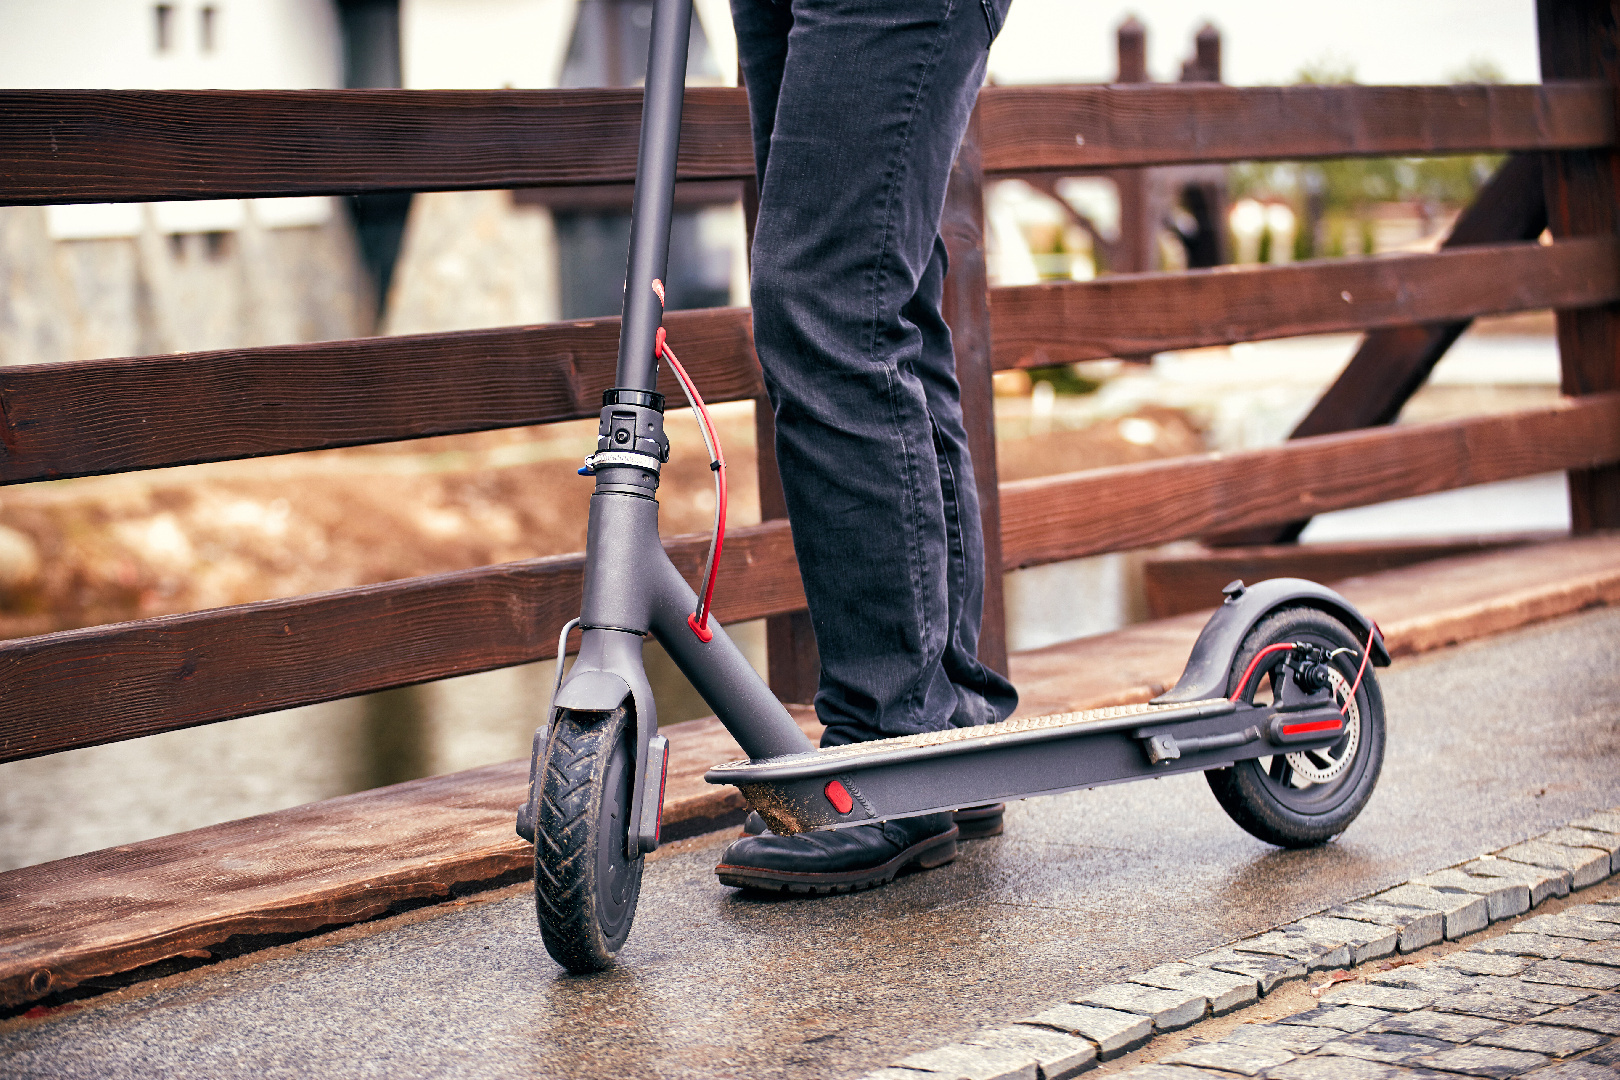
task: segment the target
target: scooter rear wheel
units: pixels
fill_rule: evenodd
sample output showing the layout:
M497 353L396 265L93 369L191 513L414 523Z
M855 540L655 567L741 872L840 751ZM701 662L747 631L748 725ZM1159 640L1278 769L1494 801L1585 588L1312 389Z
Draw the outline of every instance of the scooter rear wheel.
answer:
M1346 733L1337 743L1322 750L1253 759L1204 773L1213 794L1232 820L1258 839L1286 848L1317 846L1339 834L1356 818L1370 797L1380 773L1384 747L1384 708L1380 690L1369 663L1347 711ZM1331 661L1331 685L1341 705L1350 694L1365 645L1341 621L1316 608L1292 607L1275 612L1254 626L1238 651L1229 674L1228 694L1233 693L1253 658L1270 644L1303 642L1341 651ZM1244 702L1267 701L1272 690L1272 677L1288 654L1281 651L1265 656L1242 694Z
M550 955L570 972L583 973L608 968L630 933L645 863L640 853L629 851L628 834L634 773L633 716L624 705L610 713L560 710L550 728L535 821L535 898L541 936Z

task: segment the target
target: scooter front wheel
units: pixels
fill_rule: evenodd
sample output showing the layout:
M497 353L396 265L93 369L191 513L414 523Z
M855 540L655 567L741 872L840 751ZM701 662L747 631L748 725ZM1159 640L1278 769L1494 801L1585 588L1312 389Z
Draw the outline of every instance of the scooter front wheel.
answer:
M640 852L630 852L628 838L634 781L633 715L624 705L611 712L559 711L551 724L537 799L535 830L535 898L541 936L550 955L570 972L583 973L608 968L629 935L639 895L644 862Z
M1231 694L1255 657L1270 645L1297 642L1320 646L1333 654L1327 676L1336 701L1345 706L1345 734L1328 748L1252 759L1204 773L1213 793L1232 820L1256 838L1282 847L1297 848L1322 844L1344 831L1365 806L1380 774L1384 747L1384 705L1371 665L1364 668L1359 687L1355 683L1365 641L1359 640L1342 622L1317 608L1295 607L1276 611L1252 628L1233 660L1227 693ZM1288 652L1280 651L1266 654L1242 691L1242 700L1252 704L1270 700L1272 681Z

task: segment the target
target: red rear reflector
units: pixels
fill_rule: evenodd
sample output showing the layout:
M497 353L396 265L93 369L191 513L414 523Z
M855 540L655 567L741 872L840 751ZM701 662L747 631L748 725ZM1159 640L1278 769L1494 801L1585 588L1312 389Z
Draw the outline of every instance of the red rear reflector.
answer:
M1323 720L1314 722L1282 726L1281 731L1282 735L1294 735L1338 729L1341 725L1341 720Z
M828 781L824 789L824 793L828 800L841 815L848 814L853 810L853 801L851 796L840 782L836 780Z

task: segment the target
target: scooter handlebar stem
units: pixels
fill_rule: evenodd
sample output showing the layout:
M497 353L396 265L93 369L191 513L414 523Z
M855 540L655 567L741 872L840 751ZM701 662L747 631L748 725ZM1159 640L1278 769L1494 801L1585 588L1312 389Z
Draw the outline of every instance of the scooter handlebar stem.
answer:
M693 0L655 0L642 120L616 384L620 388L651 391L656 389L657 369L655 338L663 314L662 282L667 276L669 241Z

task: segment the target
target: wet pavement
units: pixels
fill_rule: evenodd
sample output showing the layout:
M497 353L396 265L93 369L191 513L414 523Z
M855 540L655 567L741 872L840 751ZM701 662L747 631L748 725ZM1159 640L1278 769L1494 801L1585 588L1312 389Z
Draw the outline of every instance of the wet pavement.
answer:
M1272 850L1227 821L1199 776L1123 785L1010 806L1006 836L967 844L957 863L875 892L816 900L753 900L718 885L711 872L724 836L663 853L649 865L636 927L616 971L575 979L554 968L538 940L529 896L512 896L282 950L257 962L206 969L43 1019L0 1024L0 1076L114 1076L849 1077L1169 960L1179 959L1541 832L1620 799L1620 611L1599 611L1404 662L1381 674L1390 713L1384 778L1363 816L1335 844L1302 853Z
M1272 1080L1444 1080L1448 1074L1503 1080L1611 1080L1620 1074L1620 1019L1620 901L1612 898L1568 906L1558 915L1529 918L1500 935L1426 963L1380 970L1325 988L1318 1005L1271 1022L1235 1027L1223 1039L1193 1041L1186 1049L1117 1075L1120 1080L1233 1080L1232 1073Z

